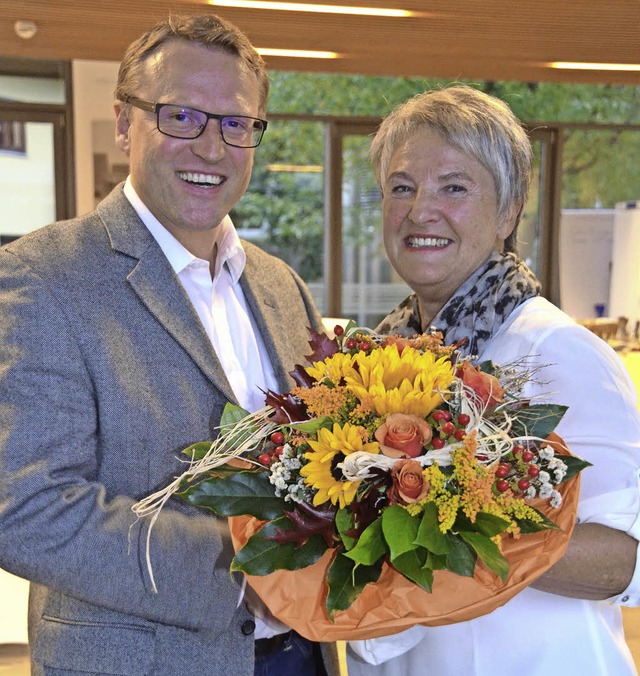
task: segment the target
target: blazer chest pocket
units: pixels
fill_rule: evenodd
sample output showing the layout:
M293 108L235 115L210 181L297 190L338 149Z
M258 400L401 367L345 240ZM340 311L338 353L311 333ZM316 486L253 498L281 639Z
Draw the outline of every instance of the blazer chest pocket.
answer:
M152 628L131 624L108 624L65 620L45 615L40 622L33 652L34 660L45 668L45 674L55 674L57 669L64 673L75 671L90 674L100 674L106 676L144 676L151 673L154 660L155 633Z

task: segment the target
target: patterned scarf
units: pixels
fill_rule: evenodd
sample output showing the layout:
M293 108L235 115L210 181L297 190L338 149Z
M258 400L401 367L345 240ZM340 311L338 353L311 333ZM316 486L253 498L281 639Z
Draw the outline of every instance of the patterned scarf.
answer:
M514 254L493 253L457 290L433 320L432 327L444 334L444 344L452 344L466 338L468 342L459 350L462 356L477 356L481 354L485 345L500 327L508 315L524 301L540 294L540 284L526 264ZM423 332L417 296L413 293L392 310L376 329L381 334L397 333L407 336Z

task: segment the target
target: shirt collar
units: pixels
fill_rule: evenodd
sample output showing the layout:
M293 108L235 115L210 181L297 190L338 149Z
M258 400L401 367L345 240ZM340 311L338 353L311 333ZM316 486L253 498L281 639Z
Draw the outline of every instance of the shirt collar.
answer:
M144 224L150 232L164 253L176 274L178 274L195 262L200 260L192 254L159 222L142 201L133 187L130 176L126 180L124 187L124 194ZM237 283L244 269L246 261L246 255L239 237L230 217L226 215L216 229L216 237L217 253L214 274L214 280L218 277L225 263L234 283Z

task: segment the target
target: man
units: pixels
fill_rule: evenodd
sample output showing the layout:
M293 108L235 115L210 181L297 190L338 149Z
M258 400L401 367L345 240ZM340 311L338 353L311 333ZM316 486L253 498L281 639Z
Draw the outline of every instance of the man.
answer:
M0 566L31 581L30 638L34 674L249 675L255 673L264 673L269 660L283 666L279 673L314 674L310 643L258 622L261 633L255 636L256 621L244 602L242 584L228 573L233 552L226 523L176 500L162 511L149 541L157 594L152 589L145 562L146 522L136 523L130 508L136 501L163 486L181 470L178 451L194 442L212 437L225 404L231 400L253 410L262 404L259 388L289 389L287 374L307 348L306 326L319 326L319 316L301 279L284 263L239 240L228 215L249 184L254 152L264 133L268 81L262 60L239 29L212 16L164 20L130 46L121 65L116 91L116 143L130 157L130 176L89 215L45 227L0 250ZM306 663L291 656L310 655Z

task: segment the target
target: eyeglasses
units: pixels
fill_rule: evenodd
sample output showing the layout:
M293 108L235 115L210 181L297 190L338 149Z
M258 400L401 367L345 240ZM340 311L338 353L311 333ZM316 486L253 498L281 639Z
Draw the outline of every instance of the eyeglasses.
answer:
M155 113L157 118L157 127L160 132L170 137L186 139L194 139L200 136L204 131L210 118L219 120L222 140L228 145L241 148L253 148L259 145L267 126L267 120L241 115L221 115L175 104L148 102L135 97L126 96L123 100L140 109Z

